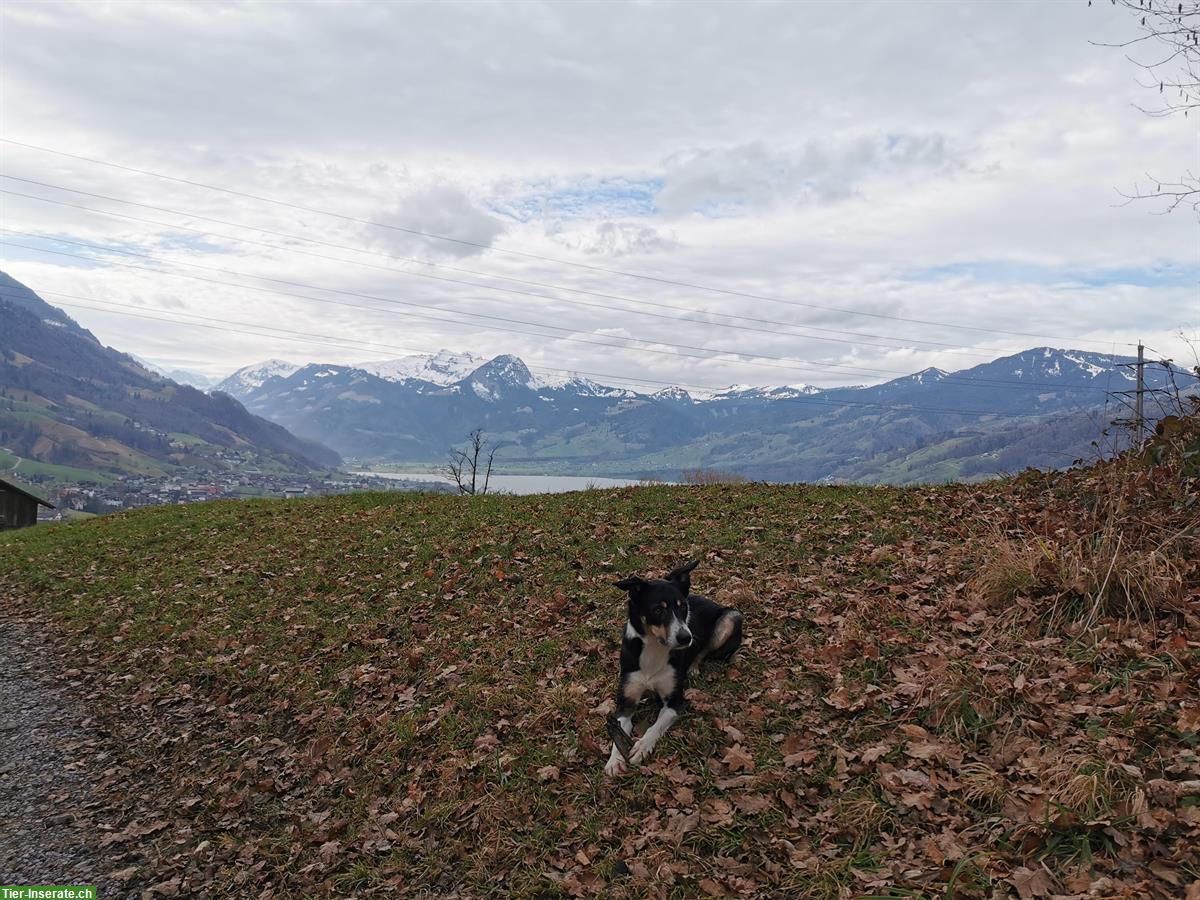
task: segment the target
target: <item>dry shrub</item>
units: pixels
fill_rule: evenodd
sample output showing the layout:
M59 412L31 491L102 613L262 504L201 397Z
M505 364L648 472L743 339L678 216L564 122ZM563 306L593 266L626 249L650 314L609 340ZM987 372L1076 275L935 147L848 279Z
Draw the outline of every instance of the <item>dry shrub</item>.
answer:
M1127 810L1139 791L1137 780L1119 766L1099 757L1078 751L1059 754L1041 772L1042 784L1047 793L1047 800L1053 808L1071 812L1086 821L1113 818L1120 814L1122 805Z
M739 484L748 483L748 479L744 476L727 470L696 468L682 471L681 482L692 485Z
M1008 523L1008 532L994 528L976 555L978 570L970 582L977 594L996 606L1024 596L1035 600L1045 626L1059 627L1066 622L1082 623L1086 629L1106 619L1144 622L1194 611L1200 571L1200 479L1194 473L1194 441L1200 440L1200 422L1191 416L1176 419L1146 446L1091 467L1067 472L1024 476L1016 483L1017 494L1035 502L1033 506L1014 510L1016 521Z
M1009 791L1007 783L1003 776L988 764L981 762L972 762L963 766L959 772L964 798L969 802L986 809L996 809L1002 804Z
M1084 536L1058 549L1056 556L1058 586L1065 597L1084 601L1073 605L1076 615L1088 625L1105 618L1151 620L1161 611L1177 609L1185 597L1182 573L1169 556L1159 549L1140 549L1126 545L1124 533L1118 527L1110 527L1088 536Z
M986 545L980 565L970 581L971 590L993 608L1003 608L1019 598L1051 597L1050 619L1080 621L1088 625L1107 617L1135 619L1152 618L1157 611L1172 607L1182 598L1183 586L1179 570L1165 553L1155 549L1138 551L1127 546L1123 532L1113 524L1065 542L997 537Z
M835 809L835 818L845 831L856 834L864 838L872 838L882 830L888 830L897 824L895 809L867 789L846 793L839 797Z
M1044 545L1030 540L1016 540L997 530L984 549L982 561L970 583L972 590L992 606L1004 605L1021 596L1030 596L1035 593L1042 581L1041 573L1049 557Z

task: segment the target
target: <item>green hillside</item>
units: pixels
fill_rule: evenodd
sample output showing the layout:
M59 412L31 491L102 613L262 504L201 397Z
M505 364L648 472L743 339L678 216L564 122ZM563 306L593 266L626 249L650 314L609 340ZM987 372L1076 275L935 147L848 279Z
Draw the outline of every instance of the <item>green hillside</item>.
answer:
M108 787L115 810L107 847L132 888L166 885L160 893L293 897L426 891L435 896L692 895L955 897L1076 895L1173 896L1200 875L1200 588L1195 475L1178 466L1135 474L1110 466L1074 476L926 489L772 486L646 487L527 498L364 494L305 501L248 501L159 508L0 536L0 606L44 624L118 749ZM746 646L732 667L709 667L690 694L690 707L646 767L614 782L602 774L624 601L610 583L629 572L659 572L696 556L695 589L743 610Z
M211 396L152 373L127 356L100 343L61 310L51 306L26 287L0 272L0 454L0 465L20 457L18 473L54 481L109 480L120 475L154 476L191 471L227 471L248 465L270 472L307 472L340 464L338 455L318 443L298 439L279 426L252 415L228 396Z

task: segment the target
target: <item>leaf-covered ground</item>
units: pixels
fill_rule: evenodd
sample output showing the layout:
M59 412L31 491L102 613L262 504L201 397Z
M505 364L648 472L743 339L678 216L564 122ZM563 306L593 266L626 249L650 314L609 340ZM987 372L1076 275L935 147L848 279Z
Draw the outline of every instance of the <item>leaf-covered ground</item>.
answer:
M1176 536L1146 609L1118 606L1108 584L1138 575L1117 555L1102 587L1066 578L1072 546L1090 547L1087 484L1047 483L904 490L791 486L644 487L551 496L468 498L375 493L304 501L248 501L161 508L0 536L0 604L45 627L60 662L84 688L119 752L106 780L114 816L101 841L126 879L159 895L286 896L400 894L546 896L611 892L615 896L1200 896L1200 607L1195 479L1177 478L1155 496ZM602 774L624 601L610 582L631 572L658 573L699 556L693 587L745 612L746 645L731 667L709 666L650 764L616 781Z

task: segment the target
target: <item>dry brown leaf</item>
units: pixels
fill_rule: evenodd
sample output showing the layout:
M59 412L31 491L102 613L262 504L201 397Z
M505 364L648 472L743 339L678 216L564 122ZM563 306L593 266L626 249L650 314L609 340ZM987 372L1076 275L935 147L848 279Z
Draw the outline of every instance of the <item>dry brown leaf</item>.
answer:
M1007 880L1016 888L1021 900L1048 896L1054 892L1053 882L1043 869L1031 869L1023 866L1015 868Z
M755 768L754 758L739 744L733 744L723 755L722 760L731 771L753 772Z

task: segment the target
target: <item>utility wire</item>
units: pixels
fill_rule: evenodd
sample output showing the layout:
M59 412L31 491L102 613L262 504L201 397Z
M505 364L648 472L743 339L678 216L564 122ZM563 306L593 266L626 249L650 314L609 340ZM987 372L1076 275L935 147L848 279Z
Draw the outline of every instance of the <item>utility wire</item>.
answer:
M233 324L268 329L290 335L311 337L315 340L301 342L337 345L324 336L267 326L257 326L253 323L229 323L225 320L188 313L183 314L208 321L225 323L220 325L207 325L170 316L152 316L142 312L120 312L100 306L91 306L77 302L62 304L72 308L90 309L111 314L233 333L241 333L253 336L279 337L263 331L238 330ZM1062 416L1062 411L1053 413L1007 415L990 410L983 411L948 408L887 404L859 401L837 400L813 396L776 398L770 402L791 403L809 403L824 406L838 406L875 408L898 412L922 412L980 417L992 416L1022 419ZM388 345L339 338L335 341L386 348L393 351L405 349ZM618 378L612 375L536 367L540 370L576 374L592 374L597 377ZM658 382L702 390L722 390L711 386L681 385L676 383ZM93 303L124 307L129 305L93 299ZM655 383L648 380L619 378L632 383ZM57 292L46 291L50 295L71 296ZM10 293L10 296L19 297L23 295Z
M296 340L301 343L322 345L344 349L375 349L379 352L427 355L429 350L342 337L330 338L326 335L297 331L259 323L231 322L227 319L204 316L198 313L182 312L173 315L182 315L201 320L260 329L255 331L242 331L232 328L216 328L252 336L275 337L275 332L293 337L280 339ZM163 314L158 317L147 316L145 307L92 297L41 289L38 294L80 301L101 306L86 306L83 302L61 304L66 307L92 310L187 325L193 323L172 317L165 310L157 309L151 311ZM580 375L629 383L691 388L697 390L720 392L729 388L644 378L634 378L607 373L549 367L526 364L530 370L571 376ZM28 295L10 291L9 298L18 299ZM361 368L362 364L346 364L346 368ZM117 310L134 310L129 313L121 313ZM0 288L0 299L3 299L4 289Z
M411 263L487 277L565 292L586 294L610 300L614 300L688 313L699 313L724 318L728 318L774 326L774 328L759 328L753 325L737 325L694 318L687 316L668 316L635 308L615 307L582 300L571 300L548 294L542 294L473 281L468 281L404 269L398 269L393 266L365 263L360 260L329 256L269 242L203 230L169 222L161 222L83 205L1 188L0 193L87 212L161 228L167 228L218 239L256 246L265 247L314 259L325 259L329 262L357 266L415 278L428 278L432 280L509 294L513 294L579 306L593 307L608 312L628 313L676 322L688 322L720 328L730 328L742 331L756 331L762 334L779 336L781 328L821 331L825 334L881 338L882 340L899 342L901 346L863 341L853 341L840 338L801 334L795 335L814 341L855 344L892 350L905 349L912 344L927 344L931 347L941 348L939 353L957 353L987 359L995 359L997 354L1021 353L1021 350L1001 347L990 348L986 353L943 341L932 341L926 338L895 337L888 335L880 335L865 331L851 331L793 322L781 322L777 319L765 319L731 313L699 310L686 306L680 306L614 294L607 294L586 289L565 287L544 282L531 281L455 266L429 262L413 257L404 257L326 241L307 238L300 235L283 233L235 222L222 221L180 210L172 210L88 192L32 180L16 178L16 176L0 174L0 178L23 181L60 191L83 194L89 197L148 208L178 216L197 218L235 228L241 228L324 246L334 247L354 253L366 253L405 263Z
M333 299L294 293L275 289L242 284L178 272L170 272L152 267L106 260L106 265L135 270L150 272L156 275L181 278L243 290L249 290L313 302L329 304L346 308L379 313L404 315L409 318L471 328L490 328L488 326L456 319L436 317L418 313L399 313L395 310L371 306L361 306ZM514 333L546 339L583 343L610 348L709 360L728 352L708 351L711 355L666 350L661 348L680 346L639 340L634 338L617 338L621 340L657 344L657 348L648 349L566 335L559 336L502 326L490 326L491 331ZM31 246L10 241L0 241L0 245L4 245L91 262L95 262L97 258L47 248ZM767 362L747 362L740 360L724 360L729 363L795 371L824 371L814 366L778 365ZM570 329L534 323L535 327L574 332ZM378 298L387 303L405 303L401 301ZM484 317L480 314L464 313L471 316ZM318 290L330 290L323 288L312 288Z
M689 313L697 313L776 327L767 329L687 317L667 316L638 309L620 308L458 279L314 253L283 245L198 229L173 223L162 222L2 188L0 193L148 225L293 253L308 257L489 290L676 321L686 321L704 325L733 328L777 335L779 327L900 342L901 347L860 341L840 340L802 334L796 336L814 339L881 347L887 349L905 349L905 345L922 344L945 349L940 351L994 359L996 354L1022 352L1011 348L991 348L986 352L965 348L956 343L846 330L700 309L503 275L386 253L214 218L185 211L150 205L0 173L0 178L185 217L258 232L287 239L424 266L565 292Z
M1042 334L989 328L876 313L785 299L628 271L480 243L402 226L352 216L161 173L0 137L0 142L94 164L300 211L376 228L380 228L493 252L597 272L723 295L873 318L952 328L980 333L1009 335L1043 339L1049 337ZM1051 337L1052 340L1078 340L1069 338Z
M812 365L777 365L794 361L791 357L775 356L725 348L715 348L628 337L617 339L650 346L643 348L573 337L579 330L538 322L457 310L358 292L325 287L193 263L167 262L167 264L245 278L252 278L275 283L456 315L461 315L563 332L568 336L558 337L533 332L532 336L652 352L663 352L662 347L719 355L732 355L773 362L746 363L739 360L727 360L741 364L801 371L823 371L836 368L871 374L871 369L836 364ZM376 312L390 312L376 307L362 307L333 300L254 286L234 283L108 260L108 265L153 272L159 274L291 297L299 299ZM158 257L112 247L0 228L4 232L163 263ZM1028 389L1062 386L1044 382L1023 382L966 378L956 379L960 383L982 385L1004 385ZM95 262L96 258L1 240L3 244L28 250ZM411 318L476 327L476 323L410 313ZM530 335L527 331L499 326L491 326L495 330ZM713 358L692 353L672 353L674 355L705 359ZM911 373L873 370L875 374L895 374L903 376ZM1096 387L1082 386L1072 390L1101 390ZM950 381L952 376L941 380Z

